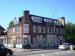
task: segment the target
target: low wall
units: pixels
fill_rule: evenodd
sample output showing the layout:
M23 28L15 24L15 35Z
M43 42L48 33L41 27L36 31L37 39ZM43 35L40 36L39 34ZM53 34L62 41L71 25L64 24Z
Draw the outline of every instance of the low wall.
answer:
M13 48L15 46L12 44L4 44L5 47L9 47Z
M16 48L22 48L22 44L16 44Z

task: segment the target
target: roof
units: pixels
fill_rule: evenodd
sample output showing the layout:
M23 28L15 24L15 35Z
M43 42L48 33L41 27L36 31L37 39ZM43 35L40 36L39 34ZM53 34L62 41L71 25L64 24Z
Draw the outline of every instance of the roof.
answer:
M4 31L5 30L0 24L0 29Z

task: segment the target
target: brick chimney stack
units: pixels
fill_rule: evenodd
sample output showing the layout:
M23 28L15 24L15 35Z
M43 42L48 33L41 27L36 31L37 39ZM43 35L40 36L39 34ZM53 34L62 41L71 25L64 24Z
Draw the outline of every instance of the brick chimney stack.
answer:
M24 12L24 16L25 15L29 14L29 10L25 10Z
M30 11L26 10L24 12L24 23L29 23L29 12Z
M65 25L65 17L62 17L58 20L60 21L62 25Z

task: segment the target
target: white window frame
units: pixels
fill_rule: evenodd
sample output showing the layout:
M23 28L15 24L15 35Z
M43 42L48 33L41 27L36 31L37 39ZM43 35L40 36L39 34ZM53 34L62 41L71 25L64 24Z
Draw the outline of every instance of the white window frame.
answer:
M29 24L24 24L24 33L29 33Z
M31 15L31 20L32 18L33 22L42 23L42 17L32 16Z

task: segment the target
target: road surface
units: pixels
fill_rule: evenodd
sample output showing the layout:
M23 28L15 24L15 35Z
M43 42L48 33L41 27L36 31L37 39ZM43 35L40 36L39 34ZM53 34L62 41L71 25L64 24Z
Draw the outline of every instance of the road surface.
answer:
M75 56L75 50L71 51L71 50L64 51L60 50L44 50L40 51L29 51L25 52L24 50L24 52L20 52L14 53L14 56Z

